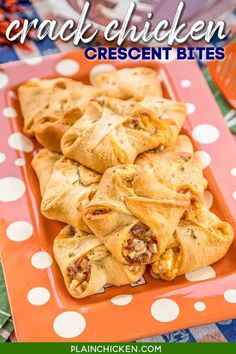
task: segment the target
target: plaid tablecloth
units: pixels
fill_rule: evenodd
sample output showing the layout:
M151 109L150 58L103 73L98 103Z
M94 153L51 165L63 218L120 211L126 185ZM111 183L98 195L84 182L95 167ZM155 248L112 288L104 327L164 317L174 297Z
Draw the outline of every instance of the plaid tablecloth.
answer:
M158 342L236 342L236 319L210 324L206 326L201 326L174 332L168 334L137 340L143 342L147 341ZM10 47L8 46L0 46L0 64L32 57L41 56L61 52L66 52L76 50L72 43L54 42L46 38L43 42L33 41L28 42L28 50L17 46ZM14 341L13 325L3 276L1 264L0 265L0 342L8 340ZM207 81L220 107L229 127L234 134L236 134L236 113L226 102L213 82L206 67L206 62L202 61L198 63L203 70ZM27 10L22 13L17 14L30 20L36 18L49 18L53 15L45 4L46 0L36 0L33 5L28 1L23 1L27 6ZM227 20L227 24L236 23L236 10L228 15ZM213 39L212 45L219 45L217 39ZM0 6L4 1L0 0ZM219 43L222 45L226 43Z

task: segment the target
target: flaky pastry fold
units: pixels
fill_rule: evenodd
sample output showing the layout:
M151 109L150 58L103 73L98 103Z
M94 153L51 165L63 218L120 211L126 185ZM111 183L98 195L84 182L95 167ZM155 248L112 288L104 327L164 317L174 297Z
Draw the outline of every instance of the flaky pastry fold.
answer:
M77 120L79 119L85 110L89 101L98 95L96 88L68 78L56 78L58 79L44 80L34 79L20 86L18 92L22 113L24 120L24 133L31 137L35 135L42 146L54 151L60 152L60 145L61 139L66 130Z
M109 169L104 173L95 196L83 212L84 220L92 231L105 245L111 252L118 261L124 264L146 264L151 263L163 253L170 239L178 225L180 219L189 205L189 197L181 193L178 193L163 185L153 180L153 175L144 175L140 166L134 165L121 165Z
M137 165L141 166L144 174L152 173L154 177L154 183L157 182L175 191L188 195L190 198L191 203L188 211L189 217L197 208L201 208L203 204L203 199L204 191L207 186L207 182L203 175L202 167L196 157L191 153L184 151L191 151L189 141L183 136L177 139L177 144L172 151L162 151L164 152L156 151L146 152L138 156L135 162Z
M71 158L96 171L103 173L107 168L121 164L128 164L133 163L137 155L145 151L159 147L164 148L173 145L176 141L178 135L186 116L186 109L184 104L168 100L154 96L147 96L141 102L127 101L104 97L100 97L90 102L84 114L65 134L62 139L61 149L65 156Z
M119 263L97 237L92 234L85 233L71 226L66 226L55 239L53 249L55 258L59 266L64 279L65 284L71 296L80 299L96 293L106 284L119 286L138 281L144 273L145 269L144 265L126 266Z
M161 97L163 96L160 81L158 78L158 73L154 70L150 68L142 67L137 67L135 68L127 68L118 70L103 74L98 75L95 80L95 85L99 91L100 90L102 94L108 96L125 100L130 98L141 99L148 95L155 95Z
M194 219L188 220L182 219L179 224L177 229L173 236L170 240L165 252L161 255L159 259L151 265L151 273L154 277L161 278L165 280L172 280L177 276L193 271L199 268L207 266L216 262L225 256L233 240L234 236L233 230L230 224L222 221L215 215L211 212L205 209L203 209L198 212Z
M99 174L75 162L60 155L57 161L51 159L51 152L45 149L46 153L39 159L37 155L33 160L32 164L39 179L40 185L43 184L42 193L41 211L44 216L50 219L60 221L71 225L89 233L89 229L84 221L81 214L83 209L89 202L95 193L101 177ZM47 180L46 187L44 180Z

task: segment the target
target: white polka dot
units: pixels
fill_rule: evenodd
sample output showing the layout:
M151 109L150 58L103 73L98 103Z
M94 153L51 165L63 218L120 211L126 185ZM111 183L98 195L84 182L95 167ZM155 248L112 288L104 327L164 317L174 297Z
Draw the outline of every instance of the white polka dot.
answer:
M26 188L24 182L18 178L14 177L5 177L1 179L0 180L0 201L5 202L11 202L16 200L20 198L24 195Z
M74 60L70 59L67 59L63 60L58 63L57 62L56 69L57 73L64 76L72 76L74 75L79 71L80 67L78 62Z
M203 202L203 203L205 207L205 208L210 209L211 209L213 202L213 194L212 196L211 192L207 191L204 191Z
M2 72L0 72L0 89L5 87L5 85L6 87L9 81L8 76Z
M216 276L215 270L210 266L206 266L208 267L201 268L191 272L185 274L186 279L189 281L201 281L209 279L215 278Z
M17 117L17 112L14 108L9 106L10 107L5 107L3 110L3 115L8 118L13 118Z
M116 70L116 67L110 64L100 64L93 67L90 72L90 80L91 84L95 85L95 80L97 76L102 74L112 72Z
M236 201L236 191L234 191L233 193L233 197Z
M231 175L236 176L236 168L232 168L234 169L231 169Z
M27 298L30 303L31 304L37 306L43 305L47 303L49 301L50 297L50 293L47 288L41 287L35 287L30 290L27 295Z
M7 236L10 240L18 242L20 241L24 241L31 237L33 233L33 227L29 222L23 221L18 221L11 223L7 228L6 232Z
M189 88L191 85L191 81L189 80L182 80L180 83L181 87L185 88Z
M218 139L220 135L219 131L215 126L207 124L203 124L196 126L193 130L192 135L195 140L200 143L207 144L213 143L218 140Z
M186 103L187 111L188 114L191 114L195 112L196 110L196 106L194 104L190 103Z
M17 159L16 159L14 163L15 163L16 166L24 166L25 164L25 160L21 158Z
M116 305L121 306L127 305L132 301L133 297L132 295L118 295L120 296L113 297L111 300L112 303Z
M151 307L151 313L154 318L158 321L163 322L169 322L173 321L178 317L179 313L179 307L176 302L170 299L164 298L163 299L159 299L154 302Z
M197 311L201 312L205 310L206 308L206 307L205 303L201 302L198 302L194 303L194 309Z
M16 132L16 133L11 134L8 140L8 143L10 147L17 150L26 152L30 152L33 150L34 146L32 141L27 137L21 133L20 132Z
M229 289L225 291L224 294L224 298L227 302L232 303L236 303L236 289Z
M199 151L201 150L197 151L196 150L195 155L196 157L199 161L201 165L201 166L203 169L209 166L211 162L211 157L207 152L203 151Z
M166 56L163 50L161 53L161 59L158 61L163 62L171 62L177 59L177 51L176 49L172 47L170 52L169 53L169 58L167 59L166 60Z
M57 316L55 320L54 319L53 327L56 334L63 338L74 338L78 336L85 330L86 324L85 318L78 312L72 311L66 311Z
M34 57L30 58L23 59L23 61L27 64L32 65L36 65L41 63L43 60L43 58L41 57Z
M4 153L0 152L0 163L3 163L6 159L6 155Z
M51 266L52 262L52 258L51 257L48 253L44 251L41 251L34 254L31 259L31 262L34 267L38 269L45 269Z

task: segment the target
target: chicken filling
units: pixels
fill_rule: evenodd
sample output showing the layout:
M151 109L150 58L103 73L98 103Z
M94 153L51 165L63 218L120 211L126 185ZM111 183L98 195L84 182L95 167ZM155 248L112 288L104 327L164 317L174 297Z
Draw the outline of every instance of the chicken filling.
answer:
M177 245L176 247L167 249L160 257L156 262L152 264L152 268L151 273L154 277L169 281L174 280L178 273L178 268L180 249Z
M151 135L156 134L158 130L157 123L153 118L152 120L152 114L151 116L149 112L142 111L144 112L137 112L128 118L124 124L125 127L132 129L145 131L151 134Z
M132 227L129 232L129 237L123 246L122 253L125 258L129 264L146 264L152 262L153 255L157 253L157 243L156 239L153 234L151 229L146 225L140 222Z
M81 292L85 291L88 285L88 283L90 279L91 269L91 265L89 259L86 257L81 257L75 261L73 265L69 266L67 269L67 274L71 282L71 286L74 288L78 288Z

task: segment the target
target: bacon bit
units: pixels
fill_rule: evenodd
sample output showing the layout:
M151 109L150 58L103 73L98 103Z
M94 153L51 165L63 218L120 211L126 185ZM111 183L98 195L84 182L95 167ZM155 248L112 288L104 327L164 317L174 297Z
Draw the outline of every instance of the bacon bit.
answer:
M192 156L188 154L189 155L180 155L178 159L181 160L185 161L183 162L188 162L191 158Z
M139 126L139 122L137 117L134 117L130 119L129 126L131 129L135 129Z
M133 178L131 178L127 176L123 178L123 182L128 188L132 188L133 184Z
M72 226L70 226L68 231L68 235L69 237L73 237L75 235L76 231L74 227Z
M66 86L65 82L61 81L58 81L55 85L55 87L57 87L64 90L65 88L66 90Z
M94 210L92 214L92 215L97 216L97 215L101 215L105 214L109 212L107 209L97 209L99 210Z
M86 281L87 285L90 277L91 267L91 265L87 257L82 257L75 261L75 263L71 266L70 266L67 268L68 276L72 282L74 279L79 281L80 283ZM82 289L85 290L85 288L83 285Z
M138 237L136 236L140 237L145 235L143 234L146 233L149 229L150 228L146 225L140 222L138 223L131 228L130 233L131 234L133 235L131 236Z
M126 244L123 248L122 253L129 263L130 264L136 264L149 263L151 260L153 254L157 253L157 243L155 238L150 228L146 225L140 222L139 222L133 226L129 232L131 236L126 242Z

